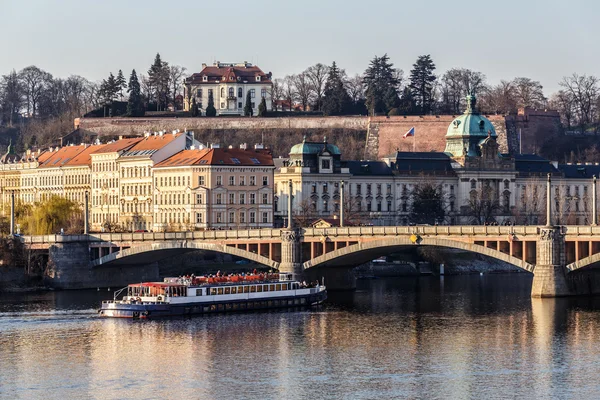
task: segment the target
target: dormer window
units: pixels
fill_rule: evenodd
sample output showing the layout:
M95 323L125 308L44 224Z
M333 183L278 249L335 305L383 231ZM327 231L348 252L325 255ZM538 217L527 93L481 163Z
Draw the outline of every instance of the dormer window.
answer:
M208 81L208 77L207 76L203 76L202 79L203 82L207 82Z
M238 83L239 82L241 81L241 77L238 76L237 79Z
M260 76L256 76L256 80L257 82L261 80L261 77Z
M230 78L231 81L234 81L234 77L232 75Z

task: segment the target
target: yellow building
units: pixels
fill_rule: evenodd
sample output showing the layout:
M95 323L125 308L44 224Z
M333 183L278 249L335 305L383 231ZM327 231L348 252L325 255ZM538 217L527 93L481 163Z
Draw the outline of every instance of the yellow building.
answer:
M154 134L147 134L134 145L123 152L116 161L119 174L119 191L120 199L119 224L125 229L130 231L143 230L151 230L153 226L153 187L152 170L154 165L193 145L194 141L192 132L176 132L168 133L159 132Z
M274 166L271 151L260 148L254 149L225 149L214 147L210 149L194 149L182 151L157 164L154 169L154 222L154 231L205 229L232 229L265 228L273 226L273 182Z

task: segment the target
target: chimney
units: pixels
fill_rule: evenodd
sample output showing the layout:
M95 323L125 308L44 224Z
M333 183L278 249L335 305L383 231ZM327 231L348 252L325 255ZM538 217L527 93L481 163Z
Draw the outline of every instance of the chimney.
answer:
M210 147L212 149L216 149L220 148L220 144L216 143L212 143Z
M247 149L247 143L244 143L240 144L240 149L245 150Z
M260 150L264 149L264 145L262 143L260 144L255 144L254 149L257 150L262 149Z
M190 148L190 150L195 150L196 148L196 146L195 145L191 145Z
M121 140L123 139L123 136L121 135L119 135L118 139Z
M202 63L202 69L206 68L207 66L207 64L206 63Z

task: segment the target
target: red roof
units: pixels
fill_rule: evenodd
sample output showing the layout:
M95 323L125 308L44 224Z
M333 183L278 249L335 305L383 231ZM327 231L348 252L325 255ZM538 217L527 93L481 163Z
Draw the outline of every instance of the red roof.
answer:
M130 138L128 139L122 139L112 142L113 143L108 143L101 148L94 152L94 154L103 153L119 152L120 151L126 150L134 145L144 138Z
M77 155L87 149L83 146L67 146L59 149L50 153L49 157L45 161L39 165L39 168L52 168L61 167L68 164L72 160L77 156Z
M153 135L147 136L138 141L132 148L128 149L129 151L150 150L156 150L160 149L172 141L184 134L185 133L179 133L175 134L169 133L163 133L165 134L155 136Z
M265 74L259 67L246 63L238 65L226 64L216 64L212 66L205 66L200 73L195 73L186 79L186 84L213 84L217 81L222 82L237 82L239 77L239 81L247 83L271 83L271 73ZM256 81L256 76L261 76L260 81ZM203 81L203 76L207 76L207 81Z
M264 166L274 166L271 150L261 149L239 149L217 148L214 149L183 150L155 165L155 168L162 167L171 167L201 165L217 165L240 166L253 166L257 167Z

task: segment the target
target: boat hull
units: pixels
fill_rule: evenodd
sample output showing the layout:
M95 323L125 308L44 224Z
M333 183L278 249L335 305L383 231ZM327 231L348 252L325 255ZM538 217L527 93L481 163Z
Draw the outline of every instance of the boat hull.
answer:
M324 290L316 293L300 296L294 296L274 298L257 299L229 300L198 303L200 302L164 303L152 303L154 302L132 304L121 302L107 302L103 303L99 313L101 317L114 318L147 319L152 319L179 316L185 316L229 312L234 312L295 307L307 307L319 305L327 299L327 292Z

